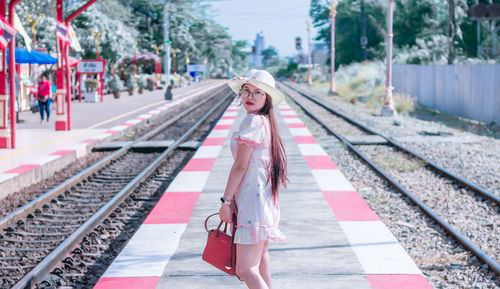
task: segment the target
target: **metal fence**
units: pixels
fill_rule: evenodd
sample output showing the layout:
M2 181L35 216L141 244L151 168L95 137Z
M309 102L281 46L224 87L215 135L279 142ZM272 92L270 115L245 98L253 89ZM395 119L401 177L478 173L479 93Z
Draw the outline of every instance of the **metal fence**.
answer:
M489 123L492 122L500 123L500 64L462 65L407 65L395 64L393 67L393 84L396 92L400 92L407 93L414 97L417 97L419 105L458 115L466 118Z

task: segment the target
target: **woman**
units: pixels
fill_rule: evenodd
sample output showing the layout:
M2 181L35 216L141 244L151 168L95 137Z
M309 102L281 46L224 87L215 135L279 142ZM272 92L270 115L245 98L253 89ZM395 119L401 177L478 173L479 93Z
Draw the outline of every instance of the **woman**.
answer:
M38 84L38 104L41 117L41 119L40 123L42 123L44 119L44 109L47 114L47 122L49 122L50 112L50 106L51 102L50 93L51 83L47 79L47 75L43 74L39 83Z
M231 222L233 213L237 215L237 223L235 237L237 261L236 268L236 273L246 284L251 289L272 289L269 265L268 240L284 241L285 237L278 228L279 220L278 192L280 185L286 186L287 176L286 157L282 141L278 133L278 127L274 114L273 105L280 103L284 97L275 87L275 82L273 78L268 72L261 70L251 70L246 77L230 81L229 86L241 96L241 100L247 114L241 123L239 130L234 132L231 141L231 149L234 159L234 163L231 169L219 213L222 221Z

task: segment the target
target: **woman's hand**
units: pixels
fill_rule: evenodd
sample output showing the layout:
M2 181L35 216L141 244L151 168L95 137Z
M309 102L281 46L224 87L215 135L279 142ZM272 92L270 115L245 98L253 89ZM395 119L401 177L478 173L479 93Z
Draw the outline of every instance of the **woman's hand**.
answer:
M227 223L232 223L232 216L234 212L234 209L232 203L231 205L221 204L221 207L219 211L219 215L221 220Z

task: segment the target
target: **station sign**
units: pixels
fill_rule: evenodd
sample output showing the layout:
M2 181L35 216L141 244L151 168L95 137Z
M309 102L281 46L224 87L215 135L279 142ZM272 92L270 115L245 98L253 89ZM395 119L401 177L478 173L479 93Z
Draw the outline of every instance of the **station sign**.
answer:
M104 62L101 60L85 60L78 63L77 68L77 72L81 73L94 74L100 74L104 72Z

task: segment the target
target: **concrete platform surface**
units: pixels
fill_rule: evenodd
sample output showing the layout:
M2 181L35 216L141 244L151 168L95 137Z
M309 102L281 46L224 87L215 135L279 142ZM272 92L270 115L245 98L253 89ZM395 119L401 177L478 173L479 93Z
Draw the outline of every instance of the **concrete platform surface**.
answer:
M421 272L389 230L363 200L327 155L292 109L286 103L280 105L277 116L281 134L287 152L290 184L280 192L281 223L280 228L287 238L286 242L270 243L271 272L273 279L273 288L299 289L310 288L373 288L380 289L399 288L426 289L431 287ZM201 260L207 236L203 225L206 217L218 210L232 162L228 137L233 129L238 126L245 113L233 102L193 157L173 181L141 227L106 271L94 288L100 289L155 288L247 288L238 278L229 276ZM214 220L210 227L215 227L218 222Z
M152 118L156 118L172 107L196 97L209 90L223 87L224 82L210 80L182 88L174 89L174 99L170 101L164 100L164 92L159 90L131 96L122 92L120 99L115 99L110 95L105 95L103 103L72 102L72 131L55 131L54 117L51 118L49 123L40 123L40 115L29 112L22 112L19 118L24 121L16 126L16 149L0 149L0 199L22 188L48 177L56 171L61 169L86 154L94 144L118 138L135 126L143 124Z

